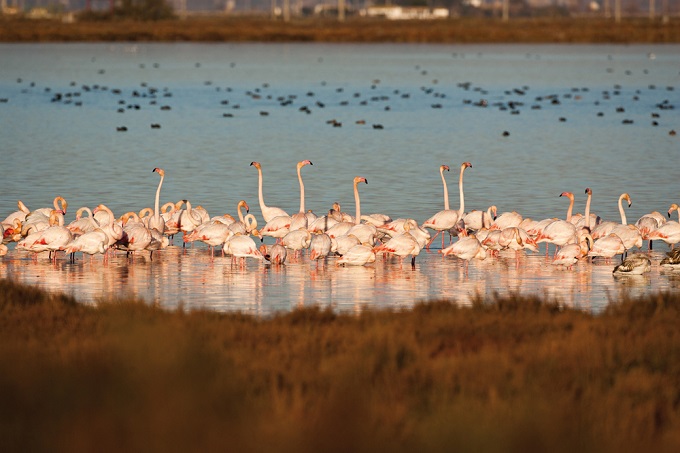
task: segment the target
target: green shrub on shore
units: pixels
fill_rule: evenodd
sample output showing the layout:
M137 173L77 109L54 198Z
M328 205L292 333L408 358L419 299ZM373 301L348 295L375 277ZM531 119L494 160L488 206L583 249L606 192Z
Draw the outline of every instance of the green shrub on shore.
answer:
M303 309L266 319L205 311L167 311L133 300L103 302L97 308L80 305L74 299L0 280L0 434L4 451L185 450L272 451L538 451L679 451L680 434L680 295L664 294L616 303L598 316L519 295L478 302L466 309L448 301L421 302L408 311L367 311L356 316L314 308Z

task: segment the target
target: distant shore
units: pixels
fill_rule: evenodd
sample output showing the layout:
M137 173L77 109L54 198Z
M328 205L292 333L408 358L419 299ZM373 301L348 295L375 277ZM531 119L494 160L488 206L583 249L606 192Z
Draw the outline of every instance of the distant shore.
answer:
M416 43L470 44L475 43L562 43L585 44L614 43L623 44L646 43L680 43L680 18L673 18L666 23L645 18L628 19L618 23L600 18L542 18L538 19L520 18L506 22L493 18L465 18L459 19L394 21L379 19L351 18L342 23L328 19L302 19L285 22L258 17L206 17L145 22L125 21L77 21L69 24L56 20L37 20L0 18L0 42L256 42Z

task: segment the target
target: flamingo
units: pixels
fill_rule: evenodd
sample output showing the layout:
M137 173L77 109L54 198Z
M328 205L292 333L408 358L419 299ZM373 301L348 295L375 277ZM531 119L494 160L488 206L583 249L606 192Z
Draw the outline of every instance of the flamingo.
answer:
M625 212L623 208L622 203L624 199L628 202L629 208L632 204L629 194L624 193L619 196L618 202L618 206L621 217L621 223L610 221L602 222L593 229L591 235L596 240L599 238L604 237L611 233L614 228L618 225L627 225L627 220Z
M242 263L245 263L245 258L251 258L261 260L265 259L258 249L253 239L249 236L238 234L236 234L226 241L223 248L225 254L230 255L234 258L242 258Z
M373 248L367 245L360 244L352 247L340 258L336 261L336 266L350 265L355 266L363 266L375 262L376 256Z
M8 226L12 228L17 218L22 224L25 220L27 215L30 214L30 211L21 200L18 200L17 203L18 210L10 214L1 222L0 222L6 230Z
M63 248L66 254L71 256L71 260L73 261L76 252L80 252L90 255L92 259L95 254L100 254L104 255L108 247L108 236L98 225L92 230L78 236ZM92 223L95 223L94 217L90 216Z
M20 242L17 247L37 252L46 251L50 251L51 257L56 263L56 251L60 250L73 240L73 236L70 230L63 225L63 215L58 215L61 213L54 210L50 213L49 222L49 227L33 235L27 236L24 241Z
M361 243L357 237L352 235L344 235L337 237L331 237L331 251L341 256L345 255L351 248L357 245L360 245Z
M578 242L577 232L577 228L571 221L574 202L574 195L570 192L563 192L560 197L564 196L568 198L570 202L567 212L566 220L555 220L544 227L542 232L537 235L535 241L537 244L543 242L555 244L556 248L555 253L555 258L559 247L569 244ZM546 244L546 256L548 252L548 244Z
M297 163L297 173L299 182L300 190L300 210L298 213L291 215L291 224L289 228L292 231L297 230L300 228L307 228L308 222L307 214L305 210L305 192L304 185L301 174L301 168L307 165L313 165L311 161L307 160L304 160Z
M592 248L588 254L589 257L595 257L599 256L604 257L606 261L609 261L613 256L621 254L623 256L626 250L621 238L615 234L611 233L594 241Z
M408 230L417 228L417 222L413 219L409 219L405 226L405 232L393 237L387 242L384 244L374 248L375 253L391 254L400 257L400 267L402 267L404 257L411 256L411 264L412 268L415 268L415 264L416 256L420 253L421 247L414 237L409 232Z
M310 247L312 236L310 232L304 228L300 228L297 230L291 231L282 238L281 244L286 248L294 251L295 256L297 256L299 252Z
M250 165L255 167L258 171L258 194L260 207L265 223L267 223L276 217L283 216L289 216L283 209L276 207L269 207L265 205L263 195L263 177L262 173L261 164L258 162L253 161Z
M552 265L561 265L566 266L568 270L571 270L574 264L587 255L593 244L593 238L587 233L580 242L566 245L560 248L552 262Z
M287 215L275 217L269 221L267 223L263 228L259 230L259 236L261 239L265 236L274 237L272 238L280 239L290 232L291 217Z
M144 250L152 243L152 235L148 228L146 228L139 218L137 214L133 212L129 212L120 217L123 225L123 237L115 244L119 249L124 250L129 254L138 251Z
M1 224L4 230L2 238L2 243L4 244L12 242L18 242L22 237L21 233L22 227L22 223L18 218L14 218L12 225L5 224Z
M355 204L355 220L354 225L347 231L346 235L353 235L357 237L361 243L365 243L371 245L375 244L375 239L377 232L377 228L371 224L361 224L361 215L360 198L358 188L358 184L362 182L368 184L367 179L363 177L356 176L353 181Z
M252 214L248 214L249 210L249 207L245 200L240 200L237 205L237 210L239 221L235 221L227 224L228 228L235 234L239 233L244 234L250 234L253 230L257 228L257 222L256 218ZM245 209L247 214L244 218L244 216L241 209Z
M326 258L331 251L331 238L327 234L323 233L317 233L312 235L310 246L310 260L321 260Z
M67 225L67 227L71 232L74 236L78 236L88 232L90 232L99 227L99 225L94 218L91 210L87 207L80 207L76 212L76 219L72 222ZM84 218L82 217L83 213L88 213L88 217Z
M165 222L161 215L159 206L160 202L160 193L164 178L165 173L163 169L156 167L151 171L160 174L160 179L155 196L153 216L149 219L149 223L148 225L149 229L154 229L161 234L161 235L165 233Z
M195 229L205 221L209 221L209 217L204 209L199 207L194 209L188 200L183 200L183 202L186 206L186 209L179 211L179 215L177 223L180 231L182 231L183 235L188 235Z
M661 240L672 246L671 248L680 241L680 208L677 204L673 203L668 210L668 217L671 218L671 213L678 210L679 222L673 221L668 221L657 229L648 235L649 240Z
M271 245L262 244L260 247L260 251L264 258L272 264L277 265L281 265L285 263L287 256L287 252L286 248L279 244L275 244Z
M661 226L666 223L666 219L664 218L662 214L657 211L653 211L653 212L646 214L641 217L636 221L635 225L639 230L643 240L649 241L648 246L649 250L652 250L652 240L649 239L649 234L657 229Z
M502 230L511 227L519 227L523 219L522 215L514 211L509 212L505 212L496 218L495 222L491 225L490 229L497 229Z
M68 204L64 198L60 196L58 196L53 199L53 207L40 208L34 211L27 215L27 218L34 214L39 214L48 217L50 216L52 211L57 211L63 213L61 214L66 214Z
M470 230L477 231L483 228L489 228L497 216L497 206L492 205L485 211L472 210L470 213L466 214L463 218L466 230Z
M474 234L468 236L462 237L460 239L444 249L440 250L440 251L444 256L453 255L464 261L465 276L468 274L468 265L470 260L474 259L478 259L482 260L486 258L486 251L482 246L482 245Z
M613 269L613 274L618 276L625 275L641 275L651 271L651 260L646 256L636 253L627 258Z
M219 222L213 221L207 224L203 224L197 228L188 235L183 238L184 243L188 242L199 241L203 242L209 246L212 258L214 255L214 248L218 246L222 246L227 240L235 234L229 225Z
M107 249L113 247L115 243L123 238L124 232L122 226L115 222L114 221L114 216L111 210L105 204L99 204L93 212L96 221L98 213L103 212L107 214L99 218L107 218L106 222L100 224L100 228L104 231L108 238L107 245Z
M591 214L590 209L592 198L592 189L586 187L585 192L587 196L585 209L585 213L583 215L579 214L572 216L572 222L576 225L577 229L585 230L584 232L590 234L591 230L591 223L595 227L601 223L601 218L595 214Z
M443 184L444 192L444 210L440 211L430 218L425 221L421 226L438 231L426 246L427 250L438 234L442 233L442 249L444 245L443 231L450 230L456 226L459 220L463 218L464 208L463 176L465 169L473 165L469 162L464 162L460 168L459 182L460 208L458 211L452 210L449 207L448 190L444 176L444 170L448 171L449 167L445 165L440 166L440 173Z

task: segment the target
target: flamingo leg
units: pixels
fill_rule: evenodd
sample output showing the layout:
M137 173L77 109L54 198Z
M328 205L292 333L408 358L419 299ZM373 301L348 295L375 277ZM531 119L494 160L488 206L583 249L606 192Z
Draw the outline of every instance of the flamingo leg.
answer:
M429 250L430 246L437 236L438 235L442 232L438 231L437 232L431 239L428 243L426 247L427 250ZM443 234L442 236L442 241L443 239Z

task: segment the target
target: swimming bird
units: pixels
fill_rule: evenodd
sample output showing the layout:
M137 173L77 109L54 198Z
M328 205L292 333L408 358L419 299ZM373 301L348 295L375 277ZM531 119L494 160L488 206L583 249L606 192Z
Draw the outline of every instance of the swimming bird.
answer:
M661 260L660 264L662 268L670 269L675 270L680 270L680 248L679 248L666 252L666 257Z
M651 271L651 260L646 256L636 253L628 257L620 264L614 267L613 272L614 275L641 275Z

